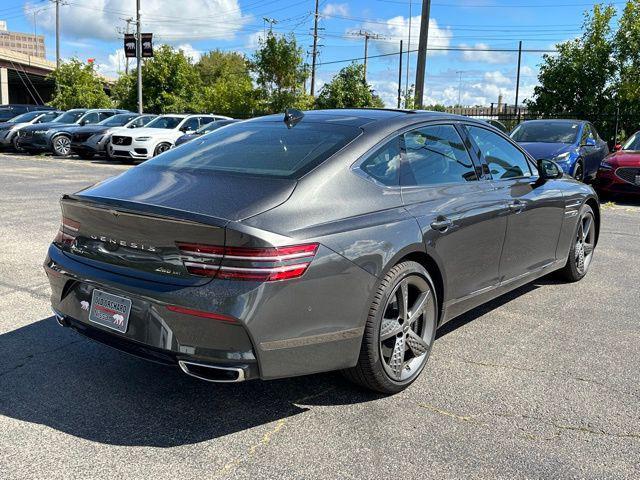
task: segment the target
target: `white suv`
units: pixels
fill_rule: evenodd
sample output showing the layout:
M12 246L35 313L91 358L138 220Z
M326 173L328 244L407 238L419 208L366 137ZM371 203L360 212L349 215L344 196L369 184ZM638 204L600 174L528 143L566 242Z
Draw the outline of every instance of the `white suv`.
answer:
M192 133L200 127L217 120L229 118L224 116L214 115L190 115L168 114L159 116L143 127L133 131L125 128L114 130L107 148L110 156L114 158L133 160L146 160L171 148L175 143L176 139L184 134Z

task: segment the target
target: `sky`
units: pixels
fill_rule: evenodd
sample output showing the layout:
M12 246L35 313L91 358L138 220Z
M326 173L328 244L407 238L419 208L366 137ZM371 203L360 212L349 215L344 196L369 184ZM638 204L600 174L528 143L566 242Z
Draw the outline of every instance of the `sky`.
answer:
M596 2L584 0L432 0L429 30L429 49L425 85L425 104L442 103L446 105L486 105L497 102L501 93L507 103L514 104L519 40L523 42L520 90L520 100L530 97L537 82L537 74L543 53L525 50L553 50L556 43L579 36L584 14ZM154 44L165 43L182 49L196 61L203 52L217 48L226 51L238 51L250 56L273 19L273 30L282 33L293 32L310 59L315 0L141 0L142 31L154 33ZM357 32L366 31L380 38L369 40L368 80L389 107L395 107L398 87L399 41L417 50L422 0L368 0L342 1L320 0L320 31L317 83L319 87L353 59L361 59L364 54L364 40ZM95 59L101 73L114 77L123 70L122 33L126 28L126 18L135 17L135 0L65 0L61 8L61 58ZM47 58L55 60L55 7L50 0L3 0L0 4L0 20L6 20L10 31L35 32L45 35ZM406 88L407 64L409 85L415 82L416 52L403 58L402 89ZM614 0L614 5L621 9L624 2ZM486 49L507 50L497 52Z

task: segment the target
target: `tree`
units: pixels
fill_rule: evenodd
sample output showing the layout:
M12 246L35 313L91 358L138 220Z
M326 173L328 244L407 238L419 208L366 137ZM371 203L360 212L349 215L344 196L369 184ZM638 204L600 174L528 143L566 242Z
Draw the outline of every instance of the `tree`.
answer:
M570 112L574 116L593 121L609 134L612 122L604 118L604 114L611 113L612 99L614 95L613 85L616 74L616 65L613 58L613 35L611 27L611 21L615 15L615 9L611 6L595 5L592 12L585 14L582 37L557 44L558 55L544 55L539 77L540 84L534 88L533 99L526 103L534 114L551 116Z
M331 81L323 86L316 102L317 108L351 108L380 107L384 106L382 100L372 93L372 87L366 82L364 68L363 64L354 63L341 69L339 73L333 77Z
M237 117L246 117L251 115L256 107L256 102L254 88L249 69L249 64L245 57L235 52L224 52L215 49L202 56L200 60L195 66L203 83L202 102L202 107L205 111Z
M53 80L56 85L56 93L50 103L54 107L62 110L66 110L74 108L107 108L112 106L112 102L104 90L104 80L101 79L96 72L93 63L83 63L75 57L67 62L63 62L60 67L50 74L48 78Z
M618 67L618 81L616 85L616 107L620 107L620 128L625 131L632 131L637 125L637 113L640 109L640 0L629 0L626 5L619 22L619 27L614 39L615 61Z
M144 61L142 66L144 111L152 113L175 113L201 111L202 82L199 74L190 58L186 57L182 50L176 50L169 46L163 45L154 50L154 57ZM135 72L127 76L121 76L113 90L113 94L121 107L133 110L137 110L137 81Z
M266 39L260 39L260 47L255 53L251 62L251 70L255 73L258 86L258 97L260 101L260 108L265 112L280 112L289 107L305 109L311 107L312 99L304 93L304 83L308 75L308 70L303 57L302 50L298 45L293 35L287 36L279 35L269 32Z

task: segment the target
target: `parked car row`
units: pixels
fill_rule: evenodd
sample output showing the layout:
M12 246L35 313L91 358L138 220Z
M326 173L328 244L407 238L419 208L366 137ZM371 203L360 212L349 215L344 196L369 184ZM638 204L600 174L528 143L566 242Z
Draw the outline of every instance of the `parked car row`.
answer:
M164 115L140 114L118 109L72 109L65 112L39 106L23 113L19 106L10 105L0 107L0 115L4 112L21 112L0 123L0 146L30 153L50 152L58 156L66 156L73 153L88 159L100 154L110 159L131 160L146 160L173 147L179 138L182 143L235 120L220 115L206 114L172 114Z
M510 134L511 138L518 143L536 159L553 160L565 173L583 182L592 182L599 191L606 194L623 193L633 193L640 194L640 131L633 135L622 145L617 145L612 154L607 144L599 135L595 127L590 122L575 120L546 120L531 120L520 123Z

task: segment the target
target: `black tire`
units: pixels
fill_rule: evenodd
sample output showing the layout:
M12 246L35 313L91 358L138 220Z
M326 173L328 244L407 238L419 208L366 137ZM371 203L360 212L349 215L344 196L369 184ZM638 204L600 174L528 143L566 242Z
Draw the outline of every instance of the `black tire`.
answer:
M169 150L171 148L171 144L167 142L162 142L155 147L154 152L154 157L165 151Z
M567 261L564 267L558 271L558 276L568 282L575 282L581 280L587 273L592 260L595 247L596 230L595 217L593 210L589 205L585 204L581 208L578 219ZM586 219L590 220L590 226L586 235L584 235L585 223Z
M357 366L343 371L346 378L355 383L369 389L386 394L398 393L411 385L420 374L427 362L435 337L438 313L438 301L432 279L422 265L412 261L405 261L393 267L384 278L378 287L368 314ZM392 333L387 340L381 340L383 318L394 303L399 288L413 280L426 287L425 301L415 311L410 311L408 307L410 300L405 301L408 319L414 316L419 309L421 313L413 321L409 320L404 323L399 317L399 330L397 334L388 330L384 334ZM426 347L421 355L414 353L415 337L409 335L419 328L421 333L420 337L425 345L415 345L420 348ZM388 341L395 342L388 362L384 356L384 344ZM396 349L402 338L404 334L403 352L401 357L396 357ZM389 372L393 367L401 372L397 378L393 378ZM414 307L419 304L419 300L422 290L418 289ZM399 369L394 359L401 358ZM389 323L389 319L385 317L385 325ZM407 378L401 378L406 372ZM414 287L410 284L407 290ZM415 366L410 367L413 361ZM421 324L416 328L412 327Z
M579 181L584 183L585 179L584 165L581 159L580 159L576 162L572 176L575 179Z
M52 139L52 148L54 155L64 157L68 156L71 152L71 139L66 135L62 134L58 135Z
M12 142L12 146L14 150L14 151L18 152L23 153L26 151L18 145L18 136L19 135L15 134L11 141Z

